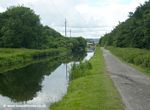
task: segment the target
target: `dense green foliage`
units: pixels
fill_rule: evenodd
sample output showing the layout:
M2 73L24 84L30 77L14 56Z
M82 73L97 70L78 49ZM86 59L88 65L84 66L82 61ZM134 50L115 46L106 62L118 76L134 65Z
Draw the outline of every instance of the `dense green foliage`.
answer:
M150 68L150 51L148 50L143 49L129 48L120 48L108 47L108 48L112 53L126 61L126 62L130 63L143 67L145 69L149 70Z
M34 11L29 8L21 6L16 6L18 7L12 7L8 8L5 12L1 13L0 14L0 47L3 48L25 48L38 49L53 48L57 48L62 47L67 48L73 51L74 52L79 52L85 50L86 44L86 40L81 37L75 38L68 38L63 36L59 33L53 29L47 26L44 26L41 24L39 16L34 13Z
M42 26L40 22L39 16L38 16L35 14L34 14L33 10L30 9L25 7L17 6L19 7L11 7L7 9L8 10L0 14L0 23L1 21L0 30L0 46L3 47L12 47L17 48L21 47L26 48L34 48L41 47L43 42L42 30Z
M123 110L123 106L121 102L121 100L111 80L106 72L102 52L100 49L101 48L97 48L95 53L91 60L87 63L82 63L77 66L74 67L73 72L75 72L70 74L74 74L76 77L72 78L74 79L70 81L67 94L64 96L62 100L51 105L51 109L54 110Z
M130 12L129 15L129 17L125 22L119 23L119 25L115 27L115 29L111 32L103 36L100 40L100 44L103 46L109 45L119 47L126 47L143 48L150 49L150 1L146 2L144 3L146 4L138 6L135 12L134 13Z

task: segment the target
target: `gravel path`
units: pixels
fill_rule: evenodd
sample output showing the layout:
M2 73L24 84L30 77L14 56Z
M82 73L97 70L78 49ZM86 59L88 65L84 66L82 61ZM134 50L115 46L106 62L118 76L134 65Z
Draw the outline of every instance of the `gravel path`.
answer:
M108 72L109 72L112 79L122 98L123 102L125 106L125 110L150 110L150 78L146 76L140 72L126 64L122 63L119 59L112 55L109 51L102 48L104 57L106 64Z

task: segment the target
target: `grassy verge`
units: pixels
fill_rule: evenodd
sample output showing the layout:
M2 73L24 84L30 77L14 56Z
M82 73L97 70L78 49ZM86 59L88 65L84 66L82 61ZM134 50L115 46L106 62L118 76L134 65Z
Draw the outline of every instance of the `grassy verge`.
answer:
M28 64L32 62L33 61L38 60L44 58L50 57L54 57L63 55L67 53L67 50L62 48L56 49L50 49L42 50L26 49L14 49L4 48L0 48L0 70L4 70L5 67L13 68L13 66L21 66L23 64Z
M123 106L120 97L107 73L106 73L103 56L102 57L102 52L98 46L94 55L90 61L88 62L84 62L87 64L81 64L79 65L74 67L71 74L72 77L69 85L67 94L64 96L62 100L51 105L50 109L53 110L123 110ZM87 66L87 70L86 68Z
M108 47L108 48L114 55L118 56L121 60L126 62L130 65L134 67L143 73L148 76L150 76L150 51L148 50L143 49L131 48L122 48Z

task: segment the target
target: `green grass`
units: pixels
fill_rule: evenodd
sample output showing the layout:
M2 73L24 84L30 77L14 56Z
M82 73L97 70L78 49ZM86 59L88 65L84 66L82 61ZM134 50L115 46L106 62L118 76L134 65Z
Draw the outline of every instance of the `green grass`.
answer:
M67 53L67 50L63 48L53 49L38 50L32 49L21 49L5 48L0 48L0 70L3 71L6 67L13 68L17 66L19 66L23 64L27 64L31 62L32 61L38 60L43 58L50 57L55 57L61 55L63 55Z
M89 64L81 64L77 67L75 68L78 70L73 69L73 73L71 74L78 74L77 76L72 78L69 85L67 94L64 96L62 100L51 105L50 108L52 110L123 110L123 105L121 101L121 99L110 78L106 71L106 70L103 57L102 54L102 52L99 47L96 50L95 54L89 62L91 65L91 67L87 67L87 70L85 70L86 65L89 66Z
M150 76L150 50L141 49L133 48L121 48L111 47L107 47L112 53L118 57L123 61L124 61L135 68L142 72L146 75Z

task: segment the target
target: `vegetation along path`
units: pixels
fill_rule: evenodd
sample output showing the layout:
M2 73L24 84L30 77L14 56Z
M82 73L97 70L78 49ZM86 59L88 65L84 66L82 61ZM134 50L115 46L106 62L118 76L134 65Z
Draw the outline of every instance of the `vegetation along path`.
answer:
M104 58L107 66L107 68L114 83L120 93L120 94L122 97L123 101L125 105L125 110L149 110L150 108L150 78L145 76L144 74L143 74L131 67L126 64L122 63L119 59L114 56L107 50L103 49Z
M51 110L123 110L123 105L120 97L112 82L112 81L105 70L106 69L104 63L103 55L102 52L98 46L97 48L94 55L90 60L91 61L81 63L81 64L74 66L71 73L70 72L71 78L69 85L67 94L64 96L62 100L51 105ZM91 67L90 65L91 63Z

